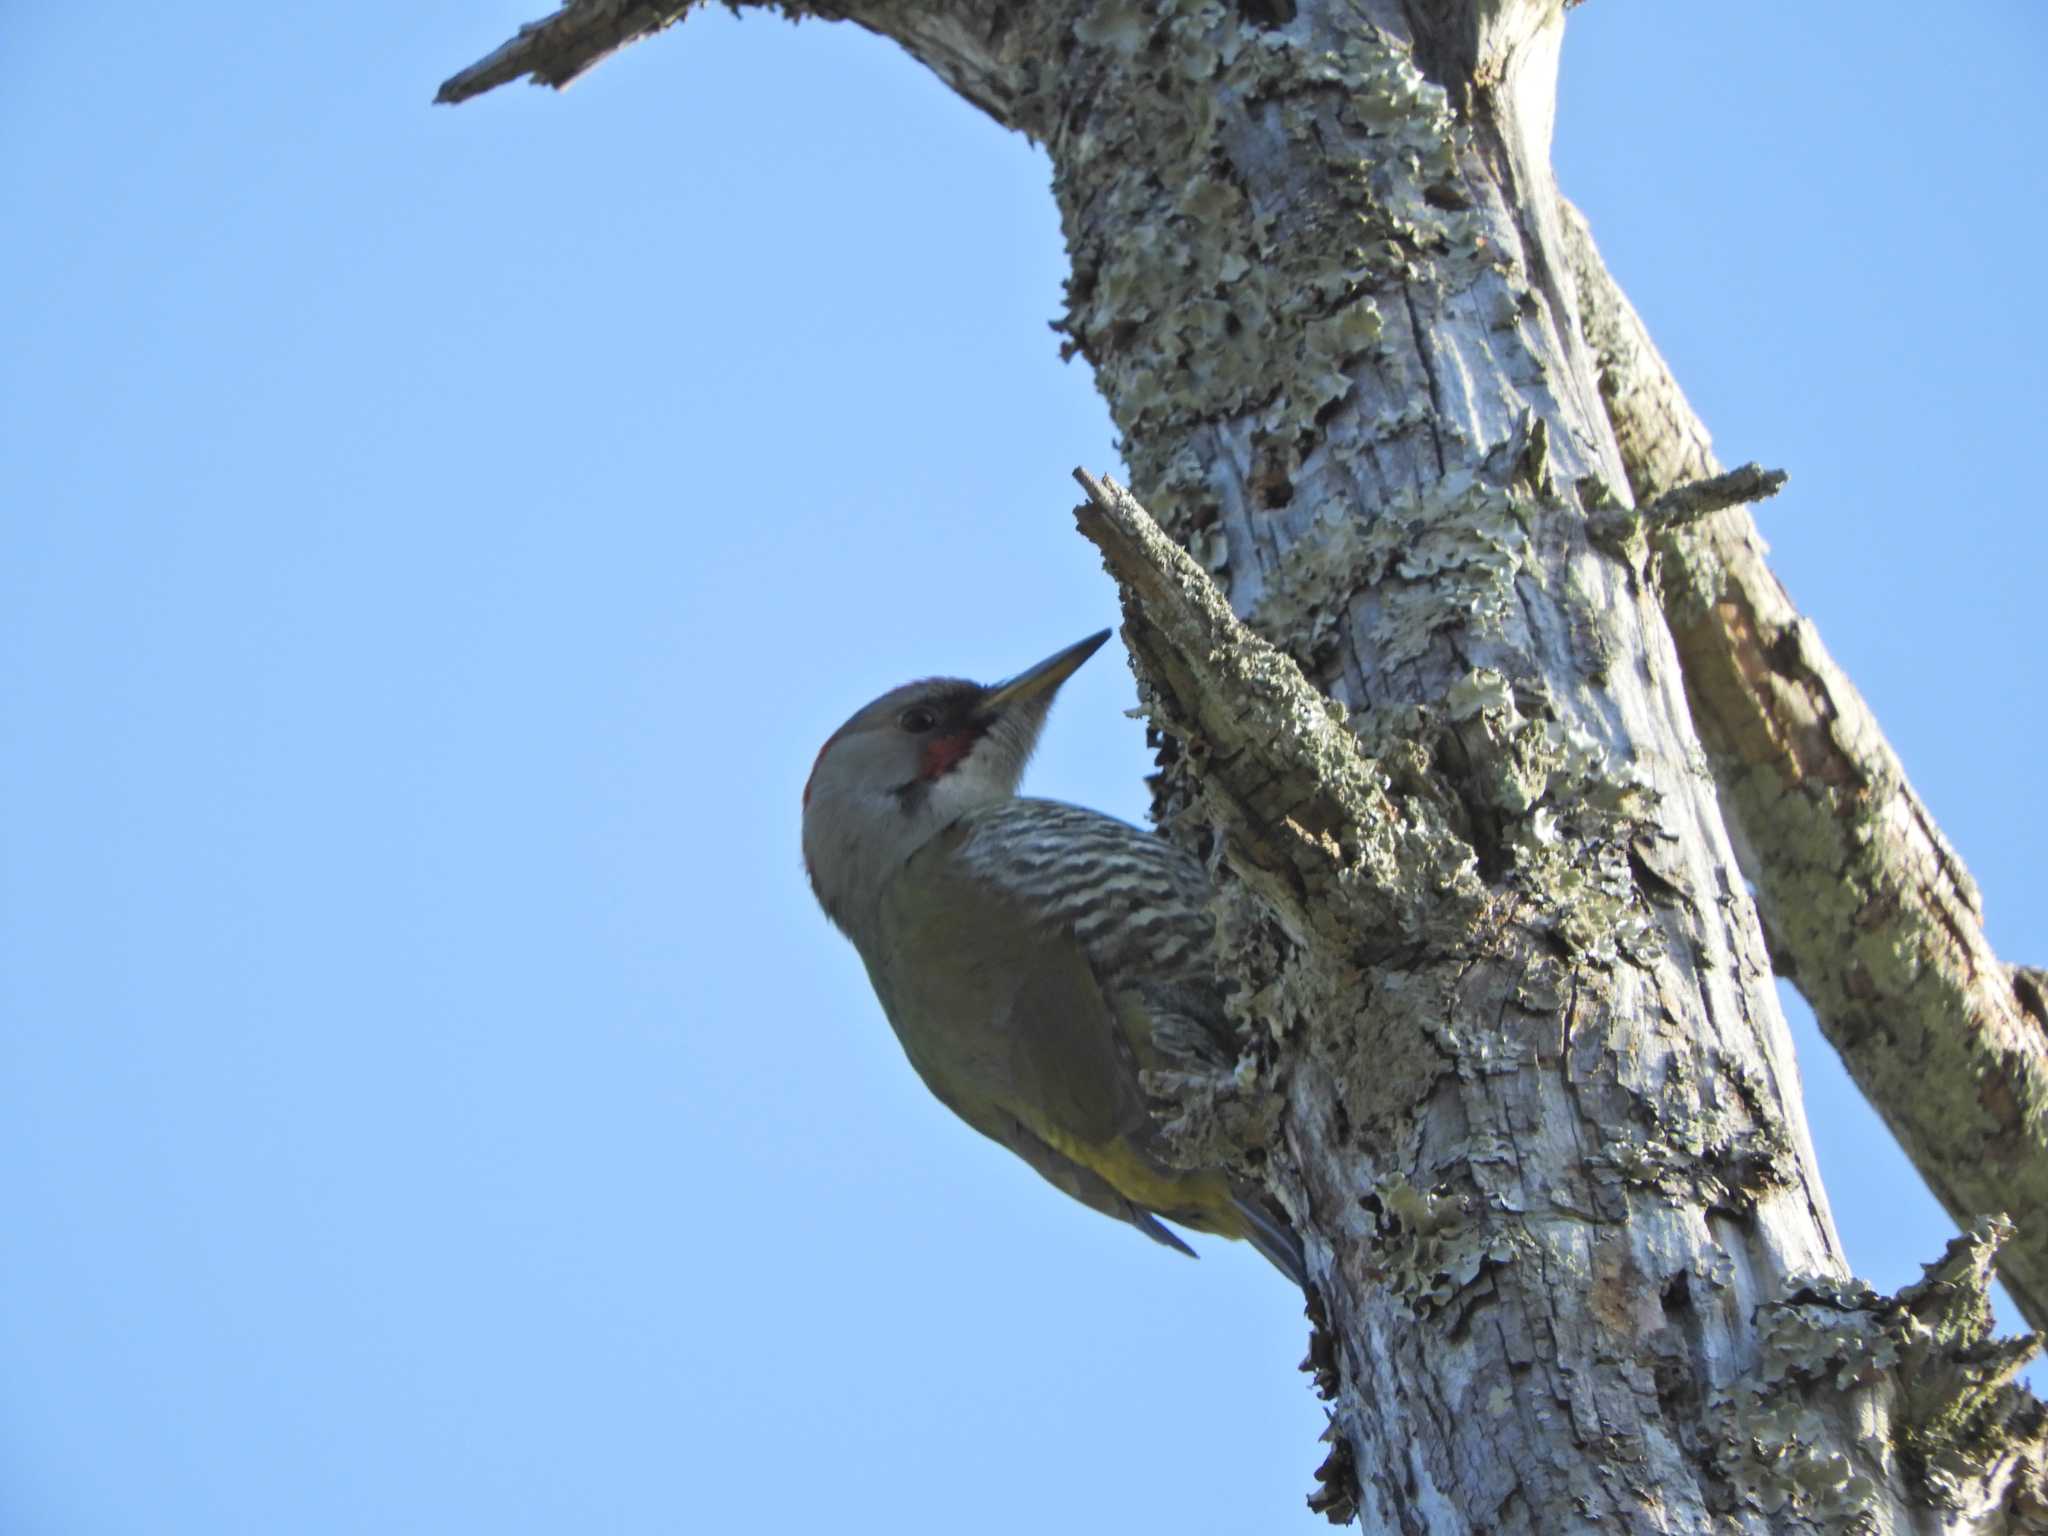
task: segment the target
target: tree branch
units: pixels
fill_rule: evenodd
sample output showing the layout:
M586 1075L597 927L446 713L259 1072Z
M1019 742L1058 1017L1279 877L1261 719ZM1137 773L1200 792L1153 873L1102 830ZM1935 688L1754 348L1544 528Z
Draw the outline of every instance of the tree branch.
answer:
M1628 509L1610 509L1594 512L1588 519L1589 534L1596 539L1618 544L1636 531L1665 534L1690 525L1714 513L1774 496L1788 478L1783 470L1766 471L1753 462L1732 471L1679 485L1644 505Z
M1689 703L1730 816L1738 858L1756 893L1775 967L1798 987L1853 1077L1959 1227L2007 1211L2020 1226L2000 1257L2000 1274L2034 1327L2048 1320L2048 1023L2039 1000L1991 951L1976 885L1915 791L1865 703L1769 570L1753 520L1737 508L1685 530L1651 527L1662 600L1679 651ZM1583 218L1566 204L1564 222L1584 326L1635 498L1655 518L1670 490L1717 474L1707 434L1599 256Z
M725 0L730 7L773 8L792 18L842 19L892 39L965 98L1003 124L1035 133L1041 128L1022 107L1036 63L1032 42L1022 38L1016 7L1007 0L963 0L950 6L893 4L891 0ZM539 85L562 89L613 54L680 21L700 0L570 0L558 10L538 21L522 25L516 35L487 56L443 82L435 98L436 104L458 104L526 75Z
M661 3L641 3L637 0L573 0L551 15L521 26L517 34L489 55L443 82L435 98L436 104L457 104L526 75L536 84L561 89L617 51L680 20L699 0L665 0Z

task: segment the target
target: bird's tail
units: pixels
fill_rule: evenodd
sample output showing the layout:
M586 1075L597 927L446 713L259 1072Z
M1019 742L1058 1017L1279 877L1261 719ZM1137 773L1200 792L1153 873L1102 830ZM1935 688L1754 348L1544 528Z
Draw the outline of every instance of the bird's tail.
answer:
M1244 1223L1244 1238L1270 1262L1306 1293L1308 1285L1304 1251L1300 1239L1285 1213L1265 1191L1249 1184L1234 1182L1231 1189L1232 1204Z

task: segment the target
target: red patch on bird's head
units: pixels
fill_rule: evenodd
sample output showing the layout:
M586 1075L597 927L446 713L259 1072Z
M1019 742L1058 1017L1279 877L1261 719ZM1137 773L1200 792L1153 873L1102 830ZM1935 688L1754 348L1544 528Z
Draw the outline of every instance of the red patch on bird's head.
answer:
M928 782L934 781L953 769L968 756L980 736L980 732L970 729L935 737L924 746L920 762L920 777Z

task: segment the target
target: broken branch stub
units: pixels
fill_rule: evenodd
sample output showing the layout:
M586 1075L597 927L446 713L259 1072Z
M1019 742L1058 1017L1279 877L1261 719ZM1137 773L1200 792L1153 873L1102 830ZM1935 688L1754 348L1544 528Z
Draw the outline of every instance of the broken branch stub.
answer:
M1345 726L1344 711L1311 686L1296 663L1241 623L1207 572L1171 539L1125 486L1075 470L1090 502L1075 511L1078 528L1099 550L1124 599L1124 637L1142 677L1148 715L1188 752L1204 758L1203 788L1213 814L1226 821L1226 847L1233 866L1270 899L1297 932L1317 926L1335 935L1355 936L1361 923L1395 943L1420 933L1431 917L1416 900L1417 883L1402 873L1446 853L1442 830L1423 826L1388 793L1385 775ZM1452 893L1465 860L1461 844L1439 888Z

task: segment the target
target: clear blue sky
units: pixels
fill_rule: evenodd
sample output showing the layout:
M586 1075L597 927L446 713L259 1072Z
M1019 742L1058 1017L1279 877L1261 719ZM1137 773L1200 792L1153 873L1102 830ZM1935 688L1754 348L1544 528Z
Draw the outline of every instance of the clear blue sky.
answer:
M1191 1265L1059 1198L926 1097L799 875L797 796L817 743L856 702L913 673L1002 675L1115 618L1112 593L1068 521L1070 466L1117 467L1087 372L1056 360L1061 251L1044 161L864 33L709 11L556 97L520 86L455 112L426 105L437 83L545 7L535 2L173 7L10 5L0 131L0 850L0 1531L16 1536L887 1530L1302 1530L1322 1413L1295 1372L1305 1333L1289 1291L1254 1255L1211 1241ZM1794 486L1762 513L1784 578L1862 687L1984 888L1994 937L2008 958L2044 960L2040 448L2044 411L2042 12L2034 5L1593 3L1572 17L1559 126L1559 171L1730 458L1788 466ZM1820 1155L1855 1267L1890 1288L1939 1251L1948 1228L1814 1036L1799 1040ZM1137 818L1145 758L1120 655L1107 651L1070 685L1032 783Z

